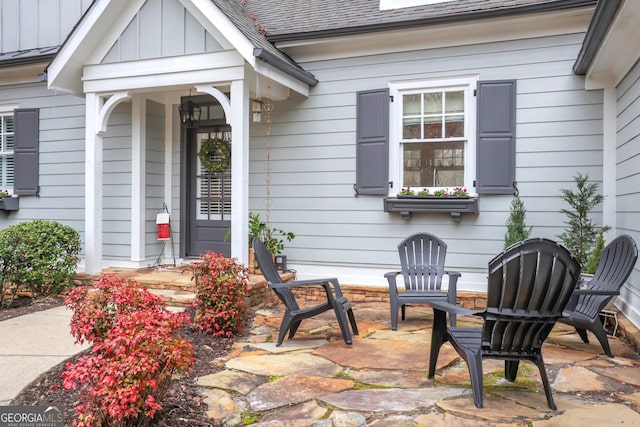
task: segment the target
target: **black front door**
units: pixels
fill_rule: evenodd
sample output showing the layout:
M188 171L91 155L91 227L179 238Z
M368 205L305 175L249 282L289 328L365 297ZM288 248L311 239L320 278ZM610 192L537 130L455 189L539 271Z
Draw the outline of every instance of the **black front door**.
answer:
M222 139L230 144L231 136L230 129L221 127L211 128L202 127L195 129L188 129L187 134L187 163L186 207L187 211L185 216L187 223L185 229L187 235L185 241L186 257L197 257L207 251L212 251L231 256L230 230L231 222L231 161L223 172L210 172L203 165L199 155L203 142ZM222 150L216 149L215 146L208 151L208 160L218 168L221 163Z

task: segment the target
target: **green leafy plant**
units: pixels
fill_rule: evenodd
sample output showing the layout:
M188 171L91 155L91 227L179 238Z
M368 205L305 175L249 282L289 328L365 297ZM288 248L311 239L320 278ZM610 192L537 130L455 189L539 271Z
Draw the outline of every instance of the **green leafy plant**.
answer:
M402 187L400 193L399 191L398 195L415 195L415 192L409 187Z
M448 191L444 189L442 189L434 191L434 195L440 197L446 197L449 195Z
M54 221L34 220L19 223L0 230L0 303L4 302L5 291L10 290L14 297L16 292L20 287L30 291L36 298L46 296L56 295L73 286L73 278L76 272L81 244L78 232L72 228Z
M466 188L460 187L456 187L448 194L452 196L464 197L469 195L469 194Z
M604 235L605 230L601 229L597 236L595 245L589 257L586 265L584 269L584 273L589 274L594 274L597 268L603 251L605 246L605 242Z
M604 200L604 196L598 193L598 184L588 182L588 175L577 174L574 178L577 189L561 189L562 198L570 205L571 209L560 209L567 217L567 227L565 231L558 236L564 244L578 261L584 269L588 259L593 249L597 236L600 231L606 231L608 227L598 228L592 221L590 216L594 208Z
M416 193L418 194L416 195L421 196L429 196L430 194L429 190L426 188L424 188Z
M512 199L510 210L510 215L506 223L507 231L504 237L504 249L515 243L527 239L531 235L532 227L526 227L526 210L524 206L524 202L517 196Z
M255 237L258 237L272 254L281 254L284 249L284 244L285 240L290 242L295 238L295 234L291 232L285 232L284 230L273 227L262 221L259 214L249 213L249 244L251 245Z
M69 292L65 300L66 306L74 311L71 322L71 331L77 342L92 341L91 354L80 357L76 363L68 363L62 375L64 389L82 388L81 403L76 408L77 417L73 426L103 426L107 425L134 426L148 425L149 421L161 407L161 399L174 377L189 369L193 363L193 346L184 339L177 337L177 332L189 321L187 313L174 313L166 309L162 300L131 279L123 279L111 274L101 276L94 283L92 292L85 286L76 288Z
M233 258L226 258L221 254L209 251L201 256L201 260L193 264L193 269L196 288L196 295L193 305L196 312L194 320L194 325L201 330L216 337L231 337L235 334L242 334L244 324L248 316L248 312L245 300L247 293L247 284L248 280L247 269Z

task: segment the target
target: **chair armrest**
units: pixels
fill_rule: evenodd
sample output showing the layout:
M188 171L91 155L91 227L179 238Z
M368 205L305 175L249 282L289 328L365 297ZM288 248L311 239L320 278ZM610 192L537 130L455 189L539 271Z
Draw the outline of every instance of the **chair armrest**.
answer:
M330 287L333 286L336 297L342 296L342 292L337 278L320 278L318 279L312 279L293 281L290 282L274 283L269 282L269 286L273 288L290 288L310 286L321 286L325 288L329 292Z
M583 295L599 295L616 296L620 294L620 291L614 290L605 290L585 289L577 289L573 291L572 295L576 296Z
M431 301L427 304L431 305L434 310L446 311L452 313L464 315L481 315L482 313L475 310L467 309L447 302L437 301Z
M394 272L389 272L385 273L384 277L387 279L389 285L390 293L393 296L397 296L398 294L397 286L396 277L403 273L400 271L392 271Z
M443 273L449 276L448 291L448 303L455 304L457 300L457 281L461 276L461 272L452 272L446 271Z

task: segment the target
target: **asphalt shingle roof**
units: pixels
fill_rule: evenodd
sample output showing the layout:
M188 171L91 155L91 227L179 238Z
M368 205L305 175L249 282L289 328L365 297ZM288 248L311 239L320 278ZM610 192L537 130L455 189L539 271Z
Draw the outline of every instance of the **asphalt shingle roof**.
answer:
M543 9L549 10L594 5L597 0L456 0L435 4L380 11L379 0L246 0L246 8L257 17L260 24L266 28L269 40L274 41L327 35L350 34L359 32L420 25L455 20L460 20L525 13Z

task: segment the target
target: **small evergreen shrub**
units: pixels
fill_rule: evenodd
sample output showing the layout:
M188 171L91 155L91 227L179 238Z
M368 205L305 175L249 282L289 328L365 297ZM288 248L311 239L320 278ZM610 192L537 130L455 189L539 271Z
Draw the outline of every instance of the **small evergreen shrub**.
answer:
M247 269L233 258L226 258L221 254L209 251L201 256L201 260L193 264L194 277L196 288L196 295L193 307L195 311L194 325L203 332L209 333L216 337L231 337L235 334L243 334L243 326L248 316L248 312L245 300L247 293L247 284L248 278Z
M100 426L138 426L147 425L161 407L161 400L173 377L189 369L193 363L193 345L177 336L177 332L188 322L187 314L168 311L161 300L131 279L121 279L111 275L103 275L94 284L95 290L90 291L84 286L73 289L67 296L65 302L74 312L71 322L72 333L77 342L92 341L93 346L90 354L79 358L75 364L68 363L62 375L64 389L81 388L83 392L80 404L76 409L77 416L73 425L81 427Z
M36 297L56 295L73 286L73 278L76 272L81 244L78 232L72 228L54 221L34 220L19 223L8 227L0 231L0 285L2 289L2 297L7 289L11 288L15 291L22 286Z
M504 239L504 249L515 243L525 240L531 235L532 227L526 227L526 210L524 206L524 202L517 196L512 199L510 210L510 215L506 223L507 229Z
M602 228L597 237L595 245L590 255L583 273L590 274L594 274L597 268L603 251L605 246L604 231L606 231Z
M600 231L606 231L609 227L598 228L591 220L590 215L594 208L604 200L604 196L598 193L598 184L588 182L588 175L579 174L574 177L576 185L576 190L566 189L561 189L562 198L570 205L571 209L560 209L567 216L566 229L559 237L563 243L584 269L594 246L597 236Z

